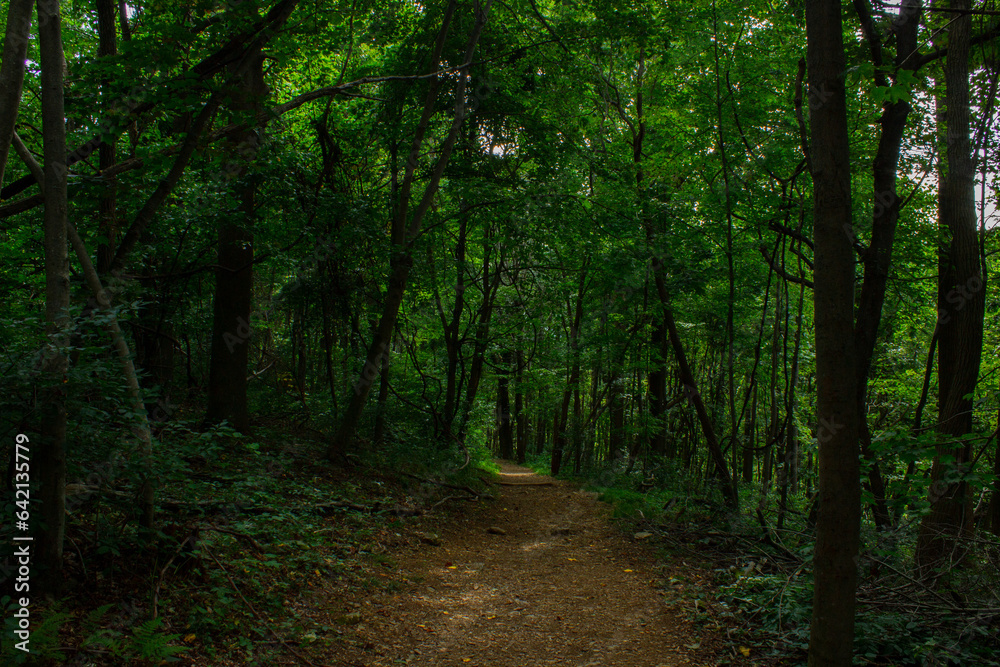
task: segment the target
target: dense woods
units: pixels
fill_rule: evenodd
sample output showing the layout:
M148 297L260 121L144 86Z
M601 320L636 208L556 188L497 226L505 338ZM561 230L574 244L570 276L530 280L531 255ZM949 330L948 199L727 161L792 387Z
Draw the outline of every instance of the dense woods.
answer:
M630 521L709 546L716 608L768 664L1000 665L1000 410L996 206L1000 7L991 0L568 1L217 0L8 0L0 71L0 449L6 467L2 529L5 665L29 660L18 643L18 536L31 535L31 612L35 658L77 664L155 664L187 652L273 665L226 611L234 599L279 602L308 584L287 574L327 568L316 554L349 527L372 532L395 509L482 500L494 457L592 485ZM291 625L258 637L310 665ZM107 625L127 597L129 618Z

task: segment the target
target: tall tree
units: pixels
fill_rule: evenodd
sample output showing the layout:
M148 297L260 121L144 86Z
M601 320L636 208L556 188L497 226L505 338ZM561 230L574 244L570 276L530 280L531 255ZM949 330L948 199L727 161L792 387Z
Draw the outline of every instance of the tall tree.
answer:
M66 456L67 414L63 384L68 367L65 333L68 327L70 295L67 243L67 193L66 132L63 80L64 57L59 0L37 0L41 70L44 174L44 238L46 289L46 328L48 339L43 355L43 376L41 440L35 454L36 467L41 483L40 496L43 531L37 543L42 587L55 592L61 587L65 513Z
M218 267L216 271L216 290L213 305L213 323L206 423L218 423L227 419L235 429L245 433L250 429L247 395L247 375L249 355L254 253L253 244L253 229L256 206L256 180L251 171L251 163L260 148L259 130L247 129L234 135L229 142L230 158L226 166L225 176L235 187L239 214L221 222L218 234ZM235 113L252 114L250 118L256 118L267 90L263 72L264 55L258 47L233 68L235 92L232 108Z
M946 161L941 168L939 190L939 224L943 239L939 254L938 285L938 345L939 409L938 430L945 442L938 446L931 473L930 499L932 511L922 520L917 548L917 563L923 575L931 575L934 570L945 567L959 537L972 528L972 496L967 482L945 481L954 465L964 473L972 458L971 442L961 439L973 429L973 395L978 381L983 340L983 318L985 310L985 294L975 208L975 169L970 140L970 103L969 66L971 23L970 0L954 0L951 5L957 14L950 22L945 70L945 113Z
M855 358L853 337L854 269L849 149L846 108L845 63L840 1L836 0L806 0L807 60L811 112L809 122L811 168L814 185L813 225L815 250L814 295L817 396L817 440L819 444L819 510L814 558L814 592L808 662L811 667L844 667L852 664L854 619L857 578L857 557L860 539L860 476Z
M33 0L11 0L8 7L2 57L0 64L0 186L3 186L5 168L11 145L23 86L27 48L30 32L32 8L34 4Z
M904 132L911 107L905 94L894 100L887 96L879 122L879 140L873 164L873 204L871 241L862 256L863 278L855 323L856 370L858 375L857 394L860 415L868 415L868 386L893 254L893 247L901 203L897 193L897 175ZM899 14L893 21L892 30L896 37L896 80L901 83L919 67L919 60L913 56L918 49L917 30L922 11L922 0L903 0ZM871 462L868 477L868 487L874 498L874 518L878 529L888 529L893 524L886 504L885 482L878 463L871 451L872 436L866 418L861 418L859 425L862 452ZM876 69L875 84L888 93L892 83L882 70L885 66L882 48L883 38L875 23L867 0L853 0Z
M97 255L97 269L100 275L109 270L113 256L113 250L117 234L117 181L113 176L107 183L107 188L100 200L99 209L99 221L100 236L107 241L98 245ZM116 9L115 0L96 0L99 39L98 50L98 57L114 56L117 52L116 25L115 17ZM99 149L99 167L102 173L114 166L116 159L117 137L107 137L102 143ZM106 116L110 110L113 96L111 78L107 76L101 83L102 111Z
M375 335L369 347L359 380L354 384L354 393L339 428L327 448L327 458L333 458L347 450L352 442L375 377L388 350L413 262L413 243L420 232L423 220L433 201L467 112L466 101L468 78L467 68L471 63L488 17L491 0L481 3L476 0L473 4L474 23L469 33L457 78L453 119L446 136L440 146L438 156L422 195L410 213L410 195L425 136L436 107L442 77L432 79L406 165L406 170L392 224L391 240L392 250L390 274L381 315ZM430 62L431 71L437 71L457 2L453 0L445 11L443 23L436 40Z

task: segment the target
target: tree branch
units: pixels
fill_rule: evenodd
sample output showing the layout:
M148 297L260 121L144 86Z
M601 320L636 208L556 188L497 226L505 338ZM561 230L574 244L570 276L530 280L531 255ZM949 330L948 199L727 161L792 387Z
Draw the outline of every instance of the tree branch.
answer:
M790 282L803 285L811 289L814 289L814 283L803 277L798 277L788 274L784 269L777 265L767 251L766 247L760 246L759 250L764 259L775 272L787 281Z

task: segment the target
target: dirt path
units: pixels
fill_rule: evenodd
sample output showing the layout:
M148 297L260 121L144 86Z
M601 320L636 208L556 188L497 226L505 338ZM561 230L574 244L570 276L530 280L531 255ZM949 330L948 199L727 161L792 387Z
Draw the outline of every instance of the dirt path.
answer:
M497 501L469 504L465 512L449 522L429 522L427 530L437 529L440 546L424 544L399 555L399 565L413 584L398 592L376 595L359 606L363 622L351 628L356 638L337 659L348 665L381 666L407 664L424 666L523 667L549 665L645 667L720 664L721 637L687 621L676 606L682 599L661 588L665 572L656 562L653 547L625 535L608 521L609 507L571 485L536 475L526 468L502 463L502 495Z

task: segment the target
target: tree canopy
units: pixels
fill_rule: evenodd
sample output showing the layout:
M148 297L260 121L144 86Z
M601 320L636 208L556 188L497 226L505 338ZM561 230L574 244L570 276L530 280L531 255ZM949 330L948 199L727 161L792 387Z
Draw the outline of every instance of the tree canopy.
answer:
M18 437L31 442L30 485L38 589L61 597L98 550L160 549L189 504L217 498L219 469L248 494L258 479L235 461L265 461L291 434L312 444L302 460L345 481L388 470L462 488L496 456L596 484L634 519L697 523L698 512L672 513L675 503L703 502L718 530L763 544L775 566L716 581L730 611L761 620L781 659L819 664L997 664L996 620L1000 611L1000 466L996 265L997 99L999 10L991 0L725 2L286 0L9 1L0 71L0 420L10 461L4 506L17 513ZM111 548L98 537L105 520L121 524ZM4 517L2 541L11 546L19 529ZM4 607L18 603L10 571ZM726 555L744 563L750 547Z

